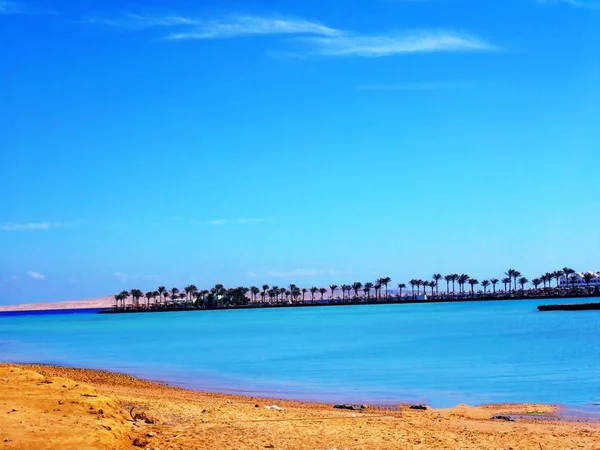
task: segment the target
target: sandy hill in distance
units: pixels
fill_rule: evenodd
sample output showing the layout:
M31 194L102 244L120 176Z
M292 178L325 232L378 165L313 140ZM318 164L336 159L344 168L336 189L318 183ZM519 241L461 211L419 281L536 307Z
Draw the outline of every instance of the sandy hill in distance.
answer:
M110 296L102 297L91 299L42 303L28 304L14 305L0 306L0 312L25 311L58 310L73 309L102 308L109 308L113 306L114 302L114 297Z

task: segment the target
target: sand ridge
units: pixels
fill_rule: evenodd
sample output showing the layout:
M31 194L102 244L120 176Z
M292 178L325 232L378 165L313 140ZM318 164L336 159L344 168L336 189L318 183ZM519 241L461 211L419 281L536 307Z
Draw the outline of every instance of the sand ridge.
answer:
M320 449L456 449L539 450L600 449L600 424L559 420L554 414L555 407L545 405L492 405L477 407L462 405L448 409L411 410L407 407L384 409L367 407L363 412L335 409L330 405L197 392L149 382L115 373L46 366L22 366L0 365L0 378L8 378L8 382L0 382L0 406L11 409L10 402L25 410L43 401L48 411L56 404L58 383L43 385L40 380L67 380L75 394L90 392L99 397L82 397L82 403L69 410L61 410L62 415L44 413L39 406L31 410L26 423L22 424L0 411L0 430L10 430L13 448L71 448L62 439L75 439L75 430L92 445L78 448L135 448L134 441L140 448L159 449ZM35 433L28 434L30 427L45 427L53 431L53 445L14 447L15 439L28 437L30 443L35 442ZM90 406L99 409L100 405L88 402L107 402L102 419L90 413ZM523 414L513 422L490 419L497 414ZM103 427L105 420L112 420L110 433ZM11 384L13 389L9 403L5 399ZM64 428L66 424L80 424L75 428ZM284 410L266 409L273 404ZM16 369L29 373L25 379L21 374ZM535 419L542 414L546 420ZM0 436L0 448L5 437Z
M0 448L13 449L51 449L55 448L68 449L110 449L130 448L128 432L130 427L119 403L112 398L100 394L93 388L66 378L56 377L47 377L30 370L2 365L0 369Z
M37 303L0 306L0 312L17 312L34 311L57 310L82 309L97 309L112 308L115 302L114 297L108 296L91 299L81 300L59 301L60 302Z

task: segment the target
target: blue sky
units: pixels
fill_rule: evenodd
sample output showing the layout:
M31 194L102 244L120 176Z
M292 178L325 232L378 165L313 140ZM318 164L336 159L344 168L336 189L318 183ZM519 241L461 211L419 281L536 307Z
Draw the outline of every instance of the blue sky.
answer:
M600 270L600 74L600 1L473 0L378 0L116 1L0 0L0 304L84 298L106 295L134 287L149 291L159 285L208 287L218 282L228 285L320 285L370 281L377 276L390 276L394 283L458 271L484 280L514 267L530 278L566 265L582 270Z

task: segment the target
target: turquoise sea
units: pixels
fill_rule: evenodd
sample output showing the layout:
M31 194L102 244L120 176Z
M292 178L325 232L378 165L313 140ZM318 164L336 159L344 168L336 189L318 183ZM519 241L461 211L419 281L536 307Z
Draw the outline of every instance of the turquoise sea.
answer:
M399 402L425 402L437 407L496 402L545 402L597 408L600 401L600 311L538 313L535 306L561 301L543 300L437 304L386 305L242 310L230 310L118 315L77 314L25 315L0 316L0 361L35 362L112 370L201 390L334 402L356 402L376 404L391 404Z

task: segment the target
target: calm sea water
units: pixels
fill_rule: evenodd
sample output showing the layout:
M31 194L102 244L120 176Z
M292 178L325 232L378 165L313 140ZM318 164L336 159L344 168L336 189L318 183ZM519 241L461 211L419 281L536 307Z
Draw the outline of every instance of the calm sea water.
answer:
M538 313L537 304L554 301L526 301L437 304L354 306L323 308L302 308L119 315L71 314L0 316L0 360L14 362L37 362L113 370L193 388L298 399L389 404L402 401L423 402L440 407L461 403L478 404L493 402L543 402L590 406L600 402L600 311Z

